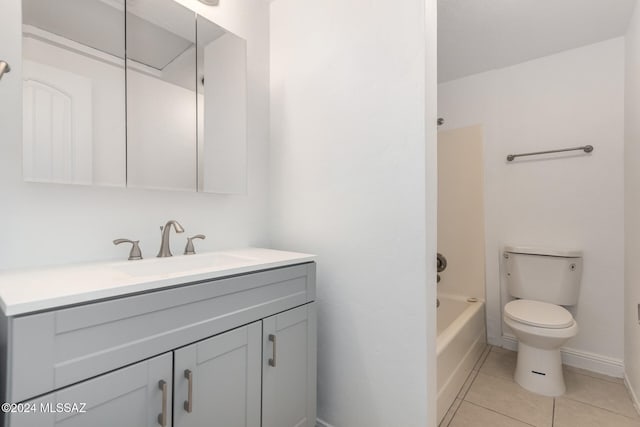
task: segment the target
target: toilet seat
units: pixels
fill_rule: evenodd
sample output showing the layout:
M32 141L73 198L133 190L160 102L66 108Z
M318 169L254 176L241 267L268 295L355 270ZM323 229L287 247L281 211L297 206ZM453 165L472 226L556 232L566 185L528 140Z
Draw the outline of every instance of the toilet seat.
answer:
M557 305L539 301L521 299L512 301L506 304L504 308L504 312L505 316L514 321L536 327L552 329L559 329L571 327L574 323L574 319L569 311L562 307Z

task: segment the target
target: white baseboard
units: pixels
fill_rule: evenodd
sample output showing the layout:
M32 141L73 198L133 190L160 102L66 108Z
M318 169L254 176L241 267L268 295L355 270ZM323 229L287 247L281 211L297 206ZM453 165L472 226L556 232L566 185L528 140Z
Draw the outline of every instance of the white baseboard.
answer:
M513 337L506 335L502 337L502 347L509 350L516 351L517 351L518 345L518 341Z
M332 425L318 418L317 417L316 423L316 427L333 427Z
M620 378L624 378L624 365L622 360L609 357L597 354L569 348L561 348L562 359L564 364L613 377ZM507 335L503 335L503 347L517 352L517 341L515 337Z
M638 397L638 395L631 385L631 384L625 372L624 381L625 385L633 402L635 408L638 413L640 414L640 401Z

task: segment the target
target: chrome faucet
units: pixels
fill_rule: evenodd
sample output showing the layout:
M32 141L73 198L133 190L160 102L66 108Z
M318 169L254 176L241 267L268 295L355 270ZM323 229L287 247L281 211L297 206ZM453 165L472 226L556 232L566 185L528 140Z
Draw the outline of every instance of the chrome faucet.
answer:
M165 225L160 227L162 234L161 245L160 250L157 257L171 257L172 255L170 248L169 240L170 236L170 231L172 224L176 233L183 233L184 231L183 227L175 220L169 220Z

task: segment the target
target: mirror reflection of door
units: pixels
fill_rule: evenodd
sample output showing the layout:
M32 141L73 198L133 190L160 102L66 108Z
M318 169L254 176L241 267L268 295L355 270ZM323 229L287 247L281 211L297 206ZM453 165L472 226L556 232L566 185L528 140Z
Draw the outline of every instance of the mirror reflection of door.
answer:
M125 186L125 128L124 15L122 3L103 0L23 0L23 172L25 181L114 186Z
M196 191L196 130L196 86L195 13L171 0L127 0L127 44L127 183L128 187Z

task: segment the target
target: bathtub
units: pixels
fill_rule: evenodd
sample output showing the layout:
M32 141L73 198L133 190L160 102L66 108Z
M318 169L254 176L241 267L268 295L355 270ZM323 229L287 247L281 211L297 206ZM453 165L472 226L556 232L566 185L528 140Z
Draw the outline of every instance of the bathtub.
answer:
M476 302L467 302L467 298L448 295L439 295L440 305L437 311L437 340L436 344L437 354L437 400L438 424L440 422L455 399L472 369L486 347L486 334L484 302L480 300Z

